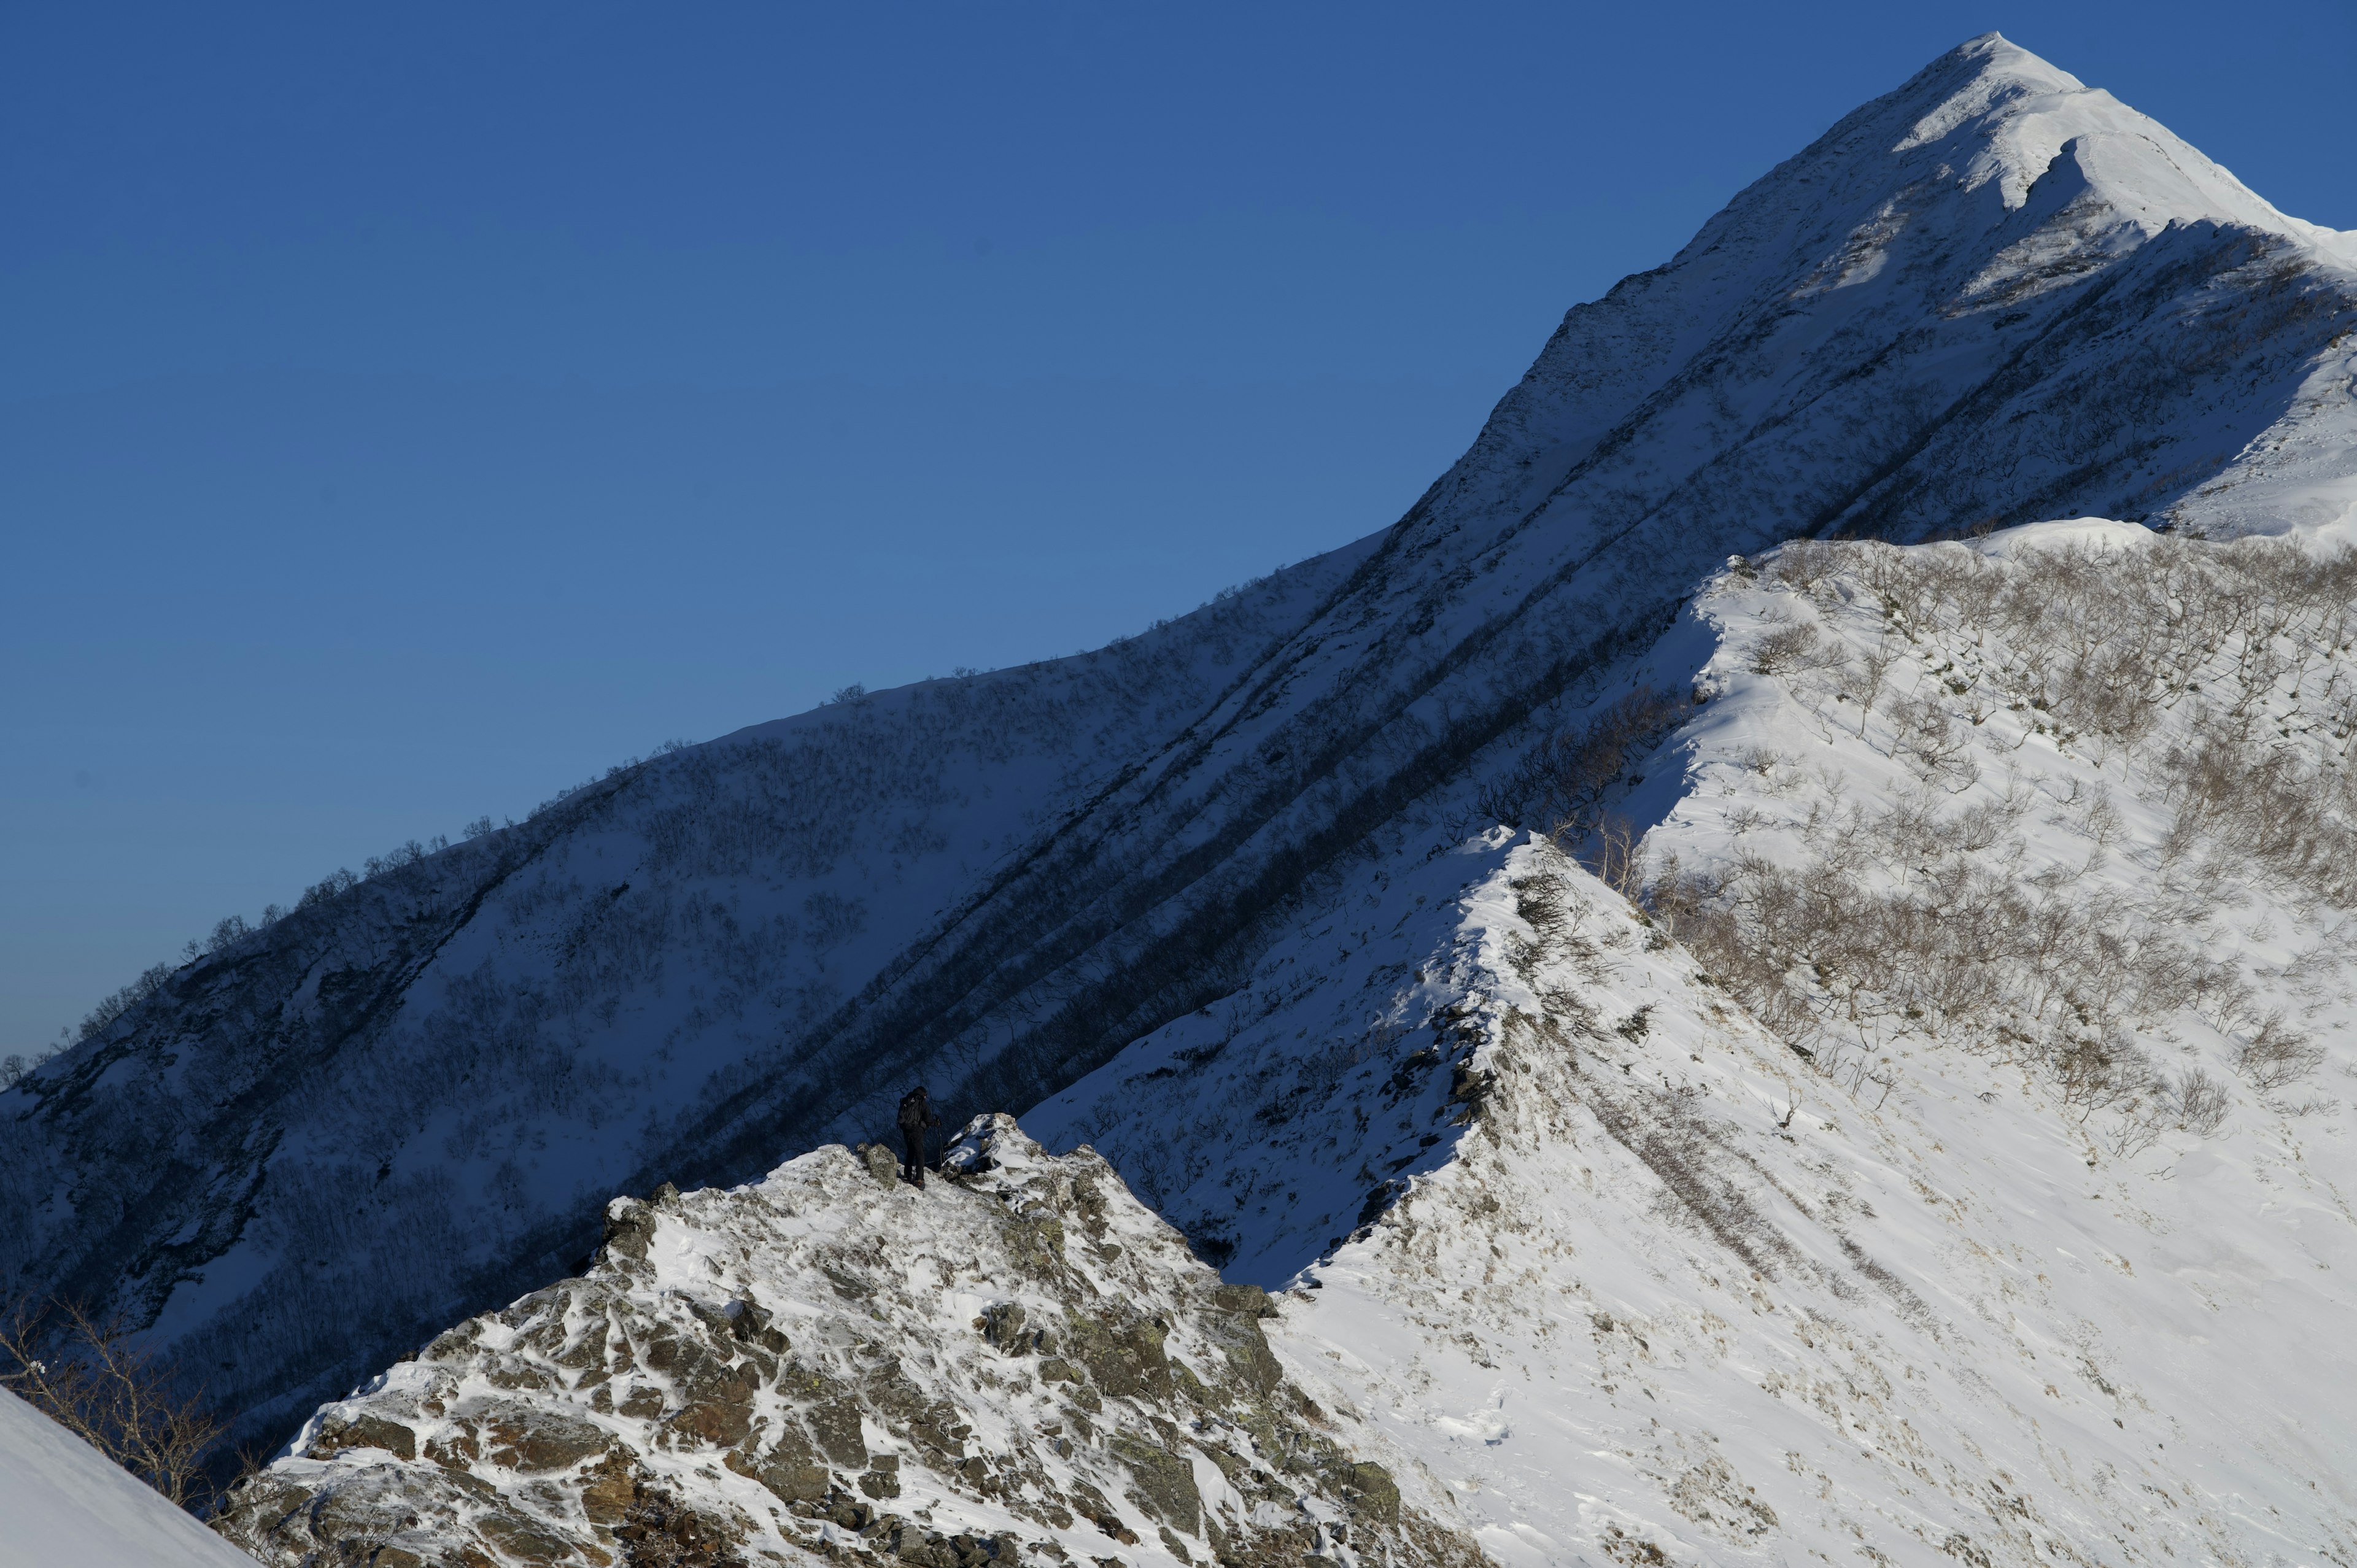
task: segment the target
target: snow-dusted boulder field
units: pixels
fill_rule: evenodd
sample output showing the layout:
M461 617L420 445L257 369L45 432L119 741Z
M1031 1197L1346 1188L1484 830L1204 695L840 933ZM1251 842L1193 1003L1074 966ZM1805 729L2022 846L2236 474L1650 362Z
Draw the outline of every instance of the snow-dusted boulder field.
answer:
M1991 35L1949 53L1742 193L1672 262L1573 310L1465 456L1392 528L1092 655L862 696L623 768L506 829L379 869L200 961L0 1098L0 1267L10 1289L59 1290L134 1313L287 1455L240 1498L234 1531L283 1562L423 1561L437 1530L488 1562L651 1561L707 1524L741 1554L850 1551L1204 1559L1263 1551L1415 1562L1478 1546L1508 1563L2357 1561L2348 1287L2357 1181L2345 1131L2357 576L2357 240L2285 217L2159 125ZM1100 1298L1145 1314L1203 1387L1118 1395L1006 1350L1006 1303L1073 1330ZM921 1196L874 1184L850 1155L915 1079L1023 1155ZM861 1454L897 1457L899 1495L827 1447L788 1364L856 1391L893 1367L965 1431L953 1445L861 1402ZM1205 1347L1241 1324L1202 1265L1274 1295L1251 1332L1286 1377L1264 1435ZM1025 1273L1015 1169L1128 1218L1111 1243L1063 1213L1060 1274ZM1155 1509L1117 1435L1188 1457L1198 1528ZM548 1466L492 1429L500 1400L529 1405L587 1446ZM742 1394L721 1414L647 1348L666 1335ZM887 1246L838 1300L819 1282L861 1235ZM1110 1413L1050 1434L1077 1389Z

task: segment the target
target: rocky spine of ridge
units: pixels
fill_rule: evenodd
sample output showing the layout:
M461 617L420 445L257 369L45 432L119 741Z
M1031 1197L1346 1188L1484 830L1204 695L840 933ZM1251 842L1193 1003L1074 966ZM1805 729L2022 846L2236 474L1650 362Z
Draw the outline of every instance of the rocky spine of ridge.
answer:
M822 1148L748 1187L614 1200L601 1253L590 1271L458 1326L311 1420L287 1455L240 1487L216 1528L266 1563L294 1567L735 1563L895 1559L934 1568L1125 1562L1259 1568L1319 1555L1339 1563L1468 1568L1479 1552L1403 1495L1387 1469L1345 1450L1336 1421L1291 1382L1259 1326L1273 1306L1258 1288L1225 1285L1088 1150L1051 1158L1000 1114L971 1124L937 1178L921 1190L904 1183L883 1148Z

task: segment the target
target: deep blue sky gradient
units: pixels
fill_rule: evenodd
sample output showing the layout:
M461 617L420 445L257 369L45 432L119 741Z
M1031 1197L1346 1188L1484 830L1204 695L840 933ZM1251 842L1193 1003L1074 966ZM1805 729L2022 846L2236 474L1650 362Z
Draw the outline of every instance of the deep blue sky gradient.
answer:
M1458 451L1567 307L1665 258L1736 189L1947 48L1991 27L2158 116L2296 215L2357 228L2346 116L2357 8L2290 0L2242 21L2213 5L1339 6L11 6L0 11L0 1050L38 1048L102 994L225 914L286 900L335 865L533 803L666 737L702 738L809 706L833 689L1068 653L1192 607L1222 586L1386 525Z

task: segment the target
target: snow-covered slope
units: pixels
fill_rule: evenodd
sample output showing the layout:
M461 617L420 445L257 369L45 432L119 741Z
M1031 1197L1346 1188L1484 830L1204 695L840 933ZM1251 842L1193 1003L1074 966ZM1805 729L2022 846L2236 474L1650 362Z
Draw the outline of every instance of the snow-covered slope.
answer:
M0 1566L16 1568L252 1568L252 1560L12 1393L0 1388Z
M1544 839L1498 830L1462 840L1446 807L1317 901L1234 996L1149 1038L1025 1118L1049 1148L1085 1136L1177 1222L1233 1251L1230 1272L1283 1290L1272 1342L1320 1399L1385 1439L1373 1452L1450 1495L1489 1553L1507 1563L1748 1561L2328 1563L2357 1554L2357 1356L2346 1341L2357 1253L2348 923L2357 852L2344 753L2357 729L2357 560L2286 546L2190 544L2115 521L2014 529L1972 545L1799 547L1722 571L1623 681L1674 694L1641 735L1605 724L1625 698L1559 716L1609 765L1581 771L1581 744L1533 750L1587 791L1547 809L1592 863L1644 897L1635 908ZM1489 758L1467 797L1534 796L1526 769Z
M896 1186L887 1154L822 1150L746 1188L616 1203L600 1267L454 1333L315 1420L233 1511L232 1537L288 1565L466 1542L502 1563L638 1551L650 1529L768 1554L892 1552L922 1562L1253 1560L1276 1551L1411 1561L1469 1539L1500 1563L2334 1563L2357 1551L2357 1357L2345 1345L2357 1251L2346 921L2357 861L2341 755L2357 728L2357 558L2262 542L2216 546L2089 519L1914 549L1802 545L1726 567L1601 700L1545 715L1560 740L1501 751L1309 895L1237 991L1153 1035L1023 1118L1057 1157L997 1117L952 1155L966 1185ZM1178 1519L1158 1504L1148 1454L1178 1450L1198 1479ZM1399 1500L1415 1530L1395 1541L1318 1476ZM1555 836L1464 823L1514 802L1563 824ZM1242 1281L1221 1287L1124 1178ZM1259 1471L1292 1491L1228 1499L1218 1478Z
M1948 54L1744 192L1672 262L1575 309L1469 452L1394 528L1095 655L866 696L620 770L521 824L372 875L178 973L159 993L0 1099L0 1263L9 1288L60 1289L146 1315L257 1432L276 1432L449 1322L576 1267L611 1191L743 1180L796 1152L880 1130L890 1097L918 1076L963 1111L1030 1105L1074 1083L1144 1036L1174 1052L1212 1049L1222 1006L1284 954L1348 937L1392 942L1402 909L1304 926L1337 888L1414 882L1407 861L1476 827L1467 779L1494 773L1561 711L1606 695L1728 554L1836 529L1901 538L2080 512L2165 520L2184 534L2344 531L2357 471L2350 386L2357 293L2348 240L2283 217L2157 125L1992 36ZM1268 1278L1352 1229L1380 1182L1442 1156L1406 1106L1359 1134L1301 1121L1336 1100L1321 1080L1273 1134L1305 1151L1336 1138L1335 1194L1266 1178L1243 1207L1290 1215L1295 1231L1200 1230ZM1208 1224L1183 1148L1139 1181ZM1452 1086L1415 1069L1399 1092L1437 1103Z

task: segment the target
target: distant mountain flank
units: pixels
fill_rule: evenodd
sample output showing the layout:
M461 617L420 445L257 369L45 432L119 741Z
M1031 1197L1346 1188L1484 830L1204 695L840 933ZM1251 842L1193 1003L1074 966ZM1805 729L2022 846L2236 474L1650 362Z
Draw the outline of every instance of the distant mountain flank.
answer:
M2357 239L2287 218L2153 121L1990 34L1947 54L1740 193L1672 261L1573 309L1461 459L1390 528L1095 654L867 694L632 765L509 826L377 874L190 962L95 1035L0 1094L0 1285L127 1311L270 1442L450 1326L586 1269L614 1194L747 1183L810 1151L881 1133L897 1094L921 1079L956 1117L1012 1110L1052 1149L1084 1135L1209 1258L1273 1287L1375 1229L1419 1180L1457 1162L1502 1040L1498 953L1452 981L1453 1019L1397 999L1428 983L1474 884L1539 874L1498 815L1534 752L1639 693L1670 706L1628 729L1614 809L1731 878L1731 840L1702 840L1679 804L1738 779L1642 759L1686 723L1708 659L1699 606L1736 604L1730 564L1791 540L1940 541L2065 518L2111 519L2188 550L2329 549L2357 518ZM1761 1062L1813 1073L1798 986L1688 965L1658 1013L1587 977L1611 1055L1598 1111L1658 1188L1672 1167L1718 1193L1771 1167L1793 1210L1762 1201L1817 1293L1780 1305L1803 1331L1857 1290L1900 1302L1844 1207L1885 1176L1817 1171L1746 1108L1741 1136L1643 1101L1664 1046L1725 1028ZM1752 662L1828 683L1783 717L1934 761L1855 787L1888 806L1961 757L1993 788L2005 759L1973 749L2014 723L1921 708L1952 681L1988 683L1963 651L2003 585L1908 590L1955 646L1915 658L1904 746L1874 728L1889 694L1835 702L1836 673L1880 657L1867 633L1813 593L1881 569L1861 555L1722 622L1730 647L1808 626ZM1659 1442L1641 1459L1747 1551L1759 1466ZM1376 1431L1415 1378L1301 1348ZM1495 1490L1469 1505L1493 1556L1571 1561L1565 1541L1513 1548L1517 1502ZM1579 1181L1580 1161L1538 1141L1550 1115L1521 1092L1499 1101L1545 1181ZM1474 1424L1460 1432L1466 1470L1405 1439L1429 1508L1490 1460ZM2115 776L2121 810L2181 811L2157 751ZM1738 1283L1778 1247L1741 1222L1694 1273ZM1658 1198L1587 1162L1617 1217ZM1201 1126L1232 1134L1233 1185L1205 1165ZM1836 1374L1814 1359L1781 1387L1813 1401ZM2344 696L2312 669L2300 724ZM1189 1085L1232 1072L1265 1081L1205 1101ZM1932 1304L1907 1344L1953 1345ZM1663 1212L1682 1237L1710 1219L1683 1198ZM1756 1169L1727 1151L1756 1134L1778 1144ZM1693 1356L1715 1331L1695 1319L1671 1339ZM1307 1070L1279 1016L1327 1053ZM1610 1524L1630 1543L1646 1518L1630 1502ZM1415 1309L1444 1337L1455 1313L1434 1300ZM1973 1442L2028 1441L1972 1417ZM1587 961L1532 926L1558 965Z

